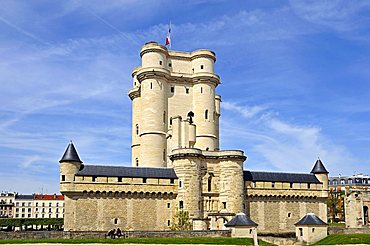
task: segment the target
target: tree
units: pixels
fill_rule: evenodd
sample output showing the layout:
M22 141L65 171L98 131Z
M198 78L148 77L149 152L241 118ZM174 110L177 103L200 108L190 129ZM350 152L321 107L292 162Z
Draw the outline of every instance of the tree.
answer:
M188 230L192 230L192 224L189 216L189 212L187 211L182 210L178 210L173 218L173 222L171 226L170 225L170 229L175 231Z

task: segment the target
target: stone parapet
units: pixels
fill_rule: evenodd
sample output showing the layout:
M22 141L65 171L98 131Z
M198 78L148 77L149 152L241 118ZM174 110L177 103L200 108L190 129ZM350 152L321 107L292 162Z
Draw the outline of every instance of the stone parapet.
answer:
M71 183L67 182L61 182L60 189L62 193L71 192L82 192L86 191L87 192L92 191L97 192L95 191L118 192L147 192L151 193L153 192L157 192L177 193L177 185L173 184L172 185L158 184L146 184L148 185L137 183L139 184L119 183L110 183L104 182L100 183L78 182Z

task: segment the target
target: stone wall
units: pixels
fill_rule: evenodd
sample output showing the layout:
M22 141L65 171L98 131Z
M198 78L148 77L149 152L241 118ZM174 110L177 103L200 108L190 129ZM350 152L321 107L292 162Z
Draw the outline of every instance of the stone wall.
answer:
M278 233L295 232L295 228L294 224L298 222L303 216L310 212L317 214L321 219L323 216L325 221L326 216L320 207L325 206L325 200L318 198L294 198L260 197L247 198L246 214L250 216L250 218L258 224L258 231L264 233Z
M0 232L0 240L13 239L62 239L85 238L105 238L106 232L94 231L70 231L72 232L64 231L21 231L17 232ZM176 238L183 238L206 237L230 237L232 233L228 230L209 230L205 231L123 231L123 234L130 238L169 238L167 237Z
M175 210L175 201L173 196L152 197L144 194L142 198L140 195L133 197L100 197L90 197L76 196L71 198L66 195L66 199L65 230L68 231L72 230L75 231L81 230L88 231L107 231L115 228L119 228L123 230L130 230L134 229L145 230L151 230L155 229L164 230L168 230L172 222Z
M370 228L354 228L336 227L328 227L328 233L329 235L340 234L370 234Z

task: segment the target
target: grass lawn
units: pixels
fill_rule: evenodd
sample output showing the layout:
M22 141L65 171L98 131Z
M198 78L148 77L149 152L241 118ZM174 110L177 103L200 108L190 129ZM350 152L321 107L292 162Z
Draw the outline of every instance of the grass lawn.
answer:
M314 245L327 245L346 244L370 244L370 234L340 234L336 235L330 235L324 239L321 240Z
M93 243L99 243L122 244L126 243L149 244L197 244L234 245L253 245L253 239L241 238L218 237L212 238L208 237L206 238L139 238L117 239L27 239L5 240L0 240L0 244L10 244L33 243L59 243L70 244ZM263 241L259 239L259 245L265 246L274 245Z

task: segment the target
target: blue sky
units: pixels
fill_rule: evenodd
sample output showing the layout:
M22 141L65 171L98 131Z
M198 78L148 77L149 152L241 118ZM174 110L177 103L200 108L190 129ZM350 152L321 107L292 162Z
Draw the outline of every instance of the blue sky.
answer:
M73 140L82 160L87 164L130 165L131 103L127 93L131 86L131 70L140 64L139 48L148 41L164 42L169 22L172 22L172 49L186 51L204 48L214 50L217 56L216 71L221 77L222 83L217 89L223 100L221 122L221 149L243 149L248 157L245 169L275 171L309 172L319 155L332 175L349 175L360 172L370 174L370 1L237 1L225 0L205 1L201 0L189 1L93 1L10 1L2 0L0 10L0 189L23 193L43 192L53 193L59 191L59 161L69 141Z

